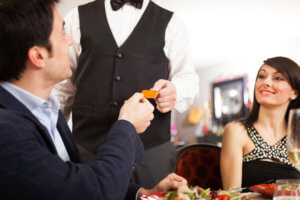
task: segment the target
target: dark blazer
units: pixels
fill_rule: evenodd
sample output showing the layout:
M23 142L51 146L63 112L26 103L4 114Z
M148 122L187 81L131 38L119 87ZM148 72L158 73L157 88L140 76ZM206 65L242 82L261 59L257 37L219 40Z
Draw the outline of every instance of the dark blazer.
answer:
M70 157L71 161L67 162L62 161L58 155L51 138L45 127L41 124L27 108L8 92L4 88L0 87L0 199L11 200L17 199L68 200L121 200L125 198L126 191L129 190L125 199L134 199L136 193L139 188L137 185L129 185L129 179L135 163L140 161L143 153L143 147L140 139L136 132L135 128L128 122L124 120L117 121L112 127L105 142L102 144L97 153L94 160L87 164L82 163L74 143L71 137L71 133L62 114L60 112L57 126Z

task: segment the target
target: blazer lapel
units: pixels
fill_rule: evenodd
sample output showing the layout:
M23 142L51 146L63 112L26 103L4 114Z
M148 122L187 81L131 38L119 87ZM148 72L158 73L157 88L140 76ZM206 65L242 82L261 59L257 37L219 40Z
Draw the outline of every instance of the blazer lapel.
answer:
M59 115L58 119L57 128L59 132L67 150L69 154L70 158L73 162L81 162L81 160L79 156L79 153L75 144L72 138L72 136L70 130L62 113L59 110Z
M12 95L2 87L0 85L0 106L6 109L12 110L19 113L25 117L26 118L30 120L37 125L37 129L38 128L41 135L45 140L46 142L50 147L50 149L54 152L52 153L58 154L56 150L55 146L47 130L31 112L27 109L25 105L20 102Z

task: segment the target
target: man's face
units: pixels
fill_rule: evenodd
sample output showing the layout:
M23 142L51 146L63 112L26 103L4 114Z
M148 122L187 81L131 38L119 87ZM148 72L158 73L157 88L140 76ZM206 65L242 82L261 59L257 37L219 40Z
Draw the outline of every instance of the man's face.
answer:
M49 52L49 56L47 60L46 78L50 81L56 83L71 77L72 73L70 67L69 50L69 46L72 45L72 40L70 36L65 32L64 26L64 22L62 18L55 8L53 8L53 20L52 31L49 38L51 46L51 52Z

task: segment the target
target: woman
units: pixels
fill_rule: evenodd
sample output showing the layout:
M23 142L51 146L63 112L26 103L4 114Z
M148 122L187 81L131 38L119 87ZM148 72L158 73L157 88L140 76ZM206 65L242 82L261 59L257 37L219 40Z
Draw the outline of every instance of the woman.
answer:
M232 122L227 125L224 132L221 155L221 170L223 185L224 189L243 187L254 185L273 179L290 178L300 178L300 173L293 166L287 155L286 148L287 120L290 109L300 107L300 99L299 95L300 83L300 67L293 61L284 57L275 57L265 60L259 71L256 80L254 91L254 100L252 109L249 115L245 120Z

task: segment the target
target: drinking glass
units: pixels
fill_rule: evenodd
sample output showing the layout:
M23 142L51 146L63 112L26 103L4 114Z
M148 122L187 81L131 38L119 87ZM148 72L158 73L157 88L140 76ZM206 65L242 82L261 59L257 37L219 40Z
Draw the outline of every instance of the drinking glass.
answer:
M280 179L276 181L276 183L274 191L273 200L300 200L300 180L292 179Z
M290 111L288 123L287 136L287 151L288 155L291 160L295 165L295 166L300 172L300 108L298 109L291 109Z

